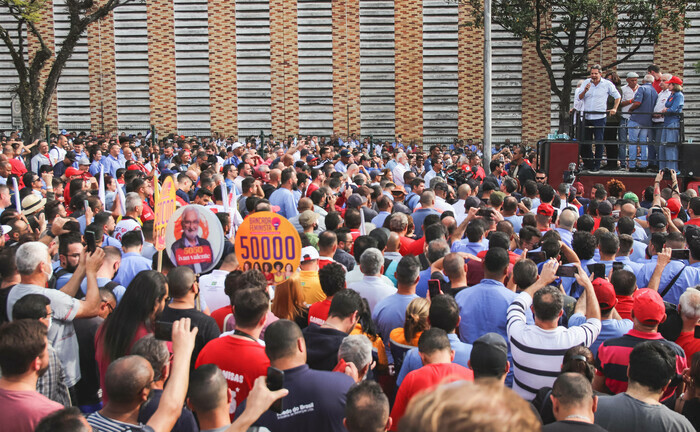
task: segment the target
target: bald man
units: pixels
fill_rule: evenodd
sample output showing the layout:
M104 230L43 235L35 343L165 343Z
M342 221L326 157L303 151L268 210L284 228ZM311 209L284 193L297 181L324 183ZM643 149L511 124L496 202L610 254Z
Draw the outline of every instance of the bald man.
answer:
M140 430L145 427L138 422L139 407L149 399L154 372L149 362L142 357L132 355L120 358L111 363L105 375L104 390L108 400L103 409L90 415L87 422L97 430L120 430L131 427ZM163 392L160 405L147 424L155 432L167 432L171 430L181 413L187 390L190 359L194 346L197 329L191 327L190 319L184 319L173 323L172 335L173 357L170 378Z
M300 198L297 207L299 214L293 217L289 218L289 220L294 226L298 232L303 232L304 230L299 221L299 215L303 212L307 210L314 211L313 202L309 197ZM315 232L319 231L318 227ZM320 223L320 217L319 220Z

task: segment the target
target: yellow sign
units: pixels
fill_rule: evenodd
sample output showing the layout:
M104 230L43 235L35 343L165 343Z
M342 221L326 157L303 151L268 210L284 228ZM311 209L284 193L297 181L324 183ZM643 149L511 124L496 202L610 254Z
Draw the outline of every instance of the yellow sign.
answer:
M177 189L172 176L167 177L159 191L158 185L155 185L155 200L156 204L155 209L154 232L154 242L156 250L161 251L166 248L166 229L169 220L176 208L176 193Z
M237 231L235 239L235 250L238 261L243 270L256 269L262 271L269 283L278 283L283 281L289 276L296 271L300 263L301 247L301 241L298 233L294 226L285 218L272 212L256 212L247 217Z

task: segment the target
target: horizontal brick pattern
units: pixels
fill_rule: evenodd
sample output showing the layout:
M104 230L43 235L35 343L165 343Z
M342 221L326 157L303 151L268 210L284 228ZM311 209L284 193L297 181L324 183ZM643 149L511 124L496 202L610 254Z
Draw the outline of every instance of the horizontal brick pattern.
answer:
M459 6L459 20L461 24L458 31L459 58L458 105L458 134L460 138L474 138L479 139L483 138L484 118L484 92L481 77L483 77L483 50L484 36L483 29L473 26L462 25L471 19L472 7L469 2L461 2Z
M669 73L675 76L683 77L684 65L684 51L685 31L681 29L680 31L674 31L669 28L664 29L659 38L659 42L654 47L654 63L660 67L662 73Z
M147 4L147 20L149 29L148 40L149 64L149 86L151 118L151 122L155 127L158 134L166 134L177 130L177 115L175 59L174 25L173 0L150 0Z
M543 65L537 53L535 43L523 39L522 52L522 136L522 142L533 143L549 134L551 118L550 109L551 93L550 84ZM551 52L547 51L546 56L551 60Z
M88 28L88 44L90 96L90 120L92 130L103 133L117 133L117 111L114 38L114 17L111 13L102 20L92 23Z
M333 56L333 131L343 137L353 134L359 134L361 125L360 108L360 87L359 0L334 0L332 4Z
M209 15L209 85L211 110L210 117L212 133L224 136L237 136L238 132L237 124L238 116L236 45L236 31L235 10L235 1L208 0Z
M297 0L270 0L270 52L271 74L271 122L272 134L279 138L292 134L297 134L299 127L299 111L297 21Z
M418 0L395 0L395 31L396 97L396 133L402 135L404 142L415 140L422 141L423 136L423 73L422 42L423 38L422 25L422 2Z

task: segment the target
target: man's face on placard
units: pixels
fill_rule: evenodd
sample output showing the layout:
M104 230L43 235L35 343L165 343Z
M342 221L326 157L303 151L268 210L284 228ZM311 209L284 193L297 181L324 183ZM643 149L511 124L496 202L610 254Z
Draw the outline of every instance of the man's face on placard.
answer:
M190 241L194 241L198 235L200 221L199 216L196 210L184 212L182 220L182 227L183 235Z

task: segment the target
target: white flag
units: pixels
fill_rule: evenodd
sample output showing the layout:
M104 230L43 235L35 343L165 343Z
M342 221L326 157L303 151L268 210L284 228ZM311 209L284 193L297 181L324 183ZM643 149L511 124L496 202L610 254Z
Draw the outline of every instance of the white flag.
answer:
M100 166L100 172L99 185L98 194L99 198L102 203L103 206L106 210L106 196L104 180L104 167L101 163Z
M121 185L117 185L117 194L119 199L120 205L119 215L125 216L126 212L125 201L125 197L123 189Z
M365 219L364 212L361 207L359 207L361 218L361 224L359 229L360 233L360 235L367 235L366 230L365 223Z
M15 204L17 212L20 213L22 212L19 189L17 179L16 177L13 177L13 186L14 190Z

